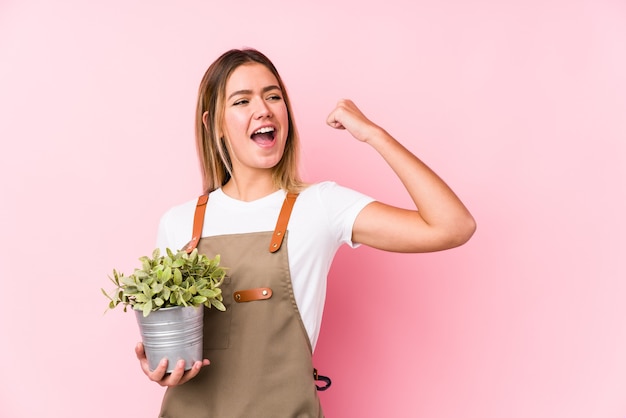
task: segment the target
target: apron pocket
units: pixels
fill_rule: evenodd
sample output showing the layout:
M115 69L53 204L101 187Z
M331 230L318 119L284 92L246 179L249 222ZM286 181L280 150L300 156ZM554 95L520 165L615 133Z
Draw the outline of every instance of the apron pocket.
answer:
M222 288L224 298L223 302L226 308L226 311L219 311L214 308L205 308L204 315L204 323L203 328L204 332L203 339L203 351L206 356L207 350L222 349L227 349L230 345L230 334L232 315L233 302L231 293L226 290L230 288L230 277L226 276L223 283Z

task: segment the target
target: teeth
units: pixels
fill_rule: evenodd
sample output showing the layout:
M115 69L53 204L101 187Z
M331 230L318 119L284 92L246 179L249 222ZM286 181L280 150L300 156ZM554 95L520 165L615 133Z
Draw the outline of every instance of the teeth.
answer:
M274 130L274 128L272 127L264 127L254 132L254 134L260 134L264 133L273 132Z

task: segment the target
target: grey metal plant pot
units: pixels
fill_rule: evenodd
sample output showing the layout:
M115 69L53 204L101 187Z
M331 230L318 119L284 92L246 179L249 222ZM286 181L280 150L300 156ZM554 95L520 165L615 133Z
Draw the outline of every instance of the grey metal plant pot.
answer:
M162 358L168 358L168 373L173 371L179 359L185 359L185 370L189 370L196 361L202 360L203 338L203 306L195 307L173 307L163 308L152 312L144 318L142 311L135 311L149 365L151 371L157 367Z

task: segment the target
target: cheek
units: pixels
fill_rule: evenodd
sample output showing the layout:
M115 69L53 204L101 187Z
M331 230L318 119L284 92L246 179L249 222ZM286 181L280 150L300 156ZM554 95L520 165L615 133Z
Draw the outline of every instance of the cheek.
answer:
M281 125L284 127L285 132L288 132L289 128L289 119L287 111L285 107L280 114L279 118L280 120Z
M232 112L233 113L228 113L224 116L223 131L229 137L245 135L247 126L246 119L244 115L239 114Z

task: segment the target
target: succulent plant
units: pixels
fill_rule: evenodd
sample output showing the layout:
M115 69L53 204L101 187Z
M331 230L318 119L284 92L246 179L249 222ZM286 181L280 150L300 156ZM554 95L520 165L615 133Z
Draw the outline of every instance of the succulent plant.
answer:
M190 253L183 251L174 252L168 248L162 257L158 248L153 251L151 257L144 256L139 258L142 264L142 268L138 268L130 275L126 276L114 269L113 277L109 277L116 287L111 293L101 289L103 293L109 300L108 309L112 309L120 304L124 305L124 312L129 305L135 310L143 311L144 317L161 308L177 306L198 306L203 305L209 308L213 307L221 311L225 310L222 293L220 288L225 276L225 268L219 266L220 256L210 259L195 249Z

